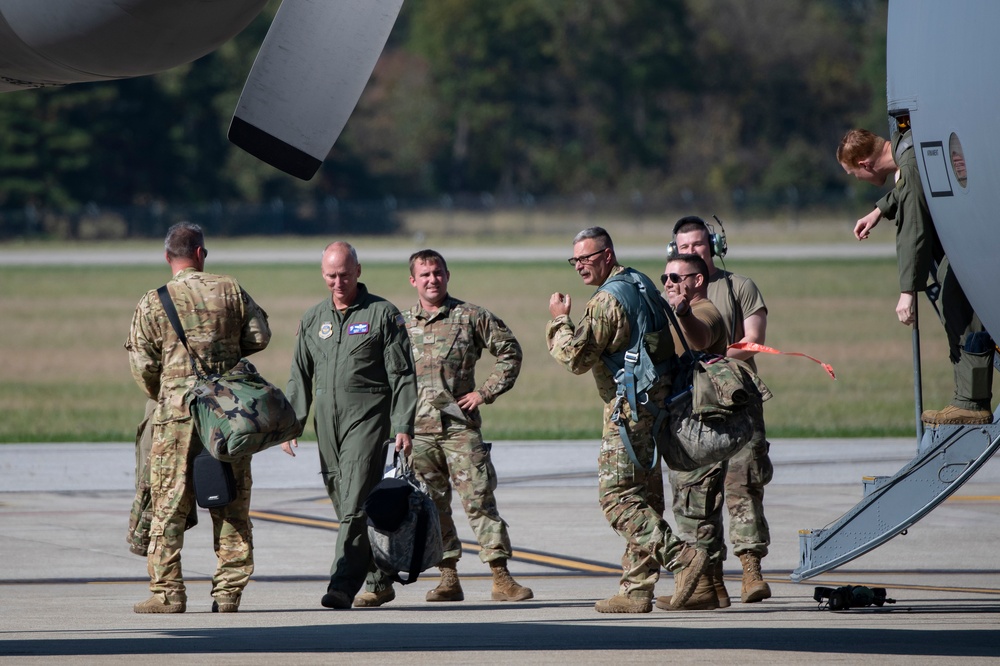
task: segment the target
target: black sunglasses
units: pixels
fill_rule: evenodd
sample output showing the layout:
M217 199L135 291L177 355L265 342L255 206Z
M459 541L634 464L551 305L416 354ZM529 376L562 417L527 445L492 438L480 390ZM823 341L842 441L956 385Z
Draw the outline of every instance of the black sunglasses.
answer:
M700 274L698 273L679 274L677 273L670 273L668 274L664 274L660 276L661 284L665 286L668 280L674 284L678 284L688 277Z

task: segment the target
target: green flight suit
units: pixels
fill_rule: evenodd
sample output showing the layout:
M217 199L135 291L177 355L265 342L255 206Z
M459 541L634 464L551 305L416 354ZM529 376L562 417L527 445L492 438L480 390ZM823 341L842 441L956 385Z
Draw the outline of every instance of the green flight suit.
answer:
M921 182L911 131L894 135L891 144L892 153L900 173L893 190L876 204L883 216L895 220L897 258L901 292L924 292L935 261L939 264L935 276L941 287L937 308L940 319L946 330L955 383L952 405L966 409L992 409L993 344L951 269L933 224Z
M306 312L301 319L286 394L303 425L315 401L314 423L317 435L323 478L340 523L329 589L341 591L353 597L368 579L369 587L378 591L388 585L388 580L374 567L363 508L364 500L382 477L386 456L385 441L401 432L412 436L416 397L416 386L409 341L402 315L393 304L369 292L360 282L355 302L343 312L337 311L329 297Z

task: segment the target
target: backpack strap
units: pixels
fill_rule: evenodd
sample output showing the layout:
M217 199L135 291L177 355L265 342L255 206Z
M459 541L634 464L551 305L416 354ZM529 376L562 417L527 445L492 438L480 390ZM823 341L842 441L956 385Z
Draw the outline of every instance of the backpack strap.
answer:
M168 291L167 285L163 285L157 289L157 294L160 300L165 313L180 341L188 353L189 358L193 372L199 378L205 377L199 370L195 361L194 355L189 348L186 335L182 326L174 303Z
M660 457L655 439L652 459L648 465L641 463L635 454L621 410L622 402L628 402L634 423L639 421L639 407L643 406L655 415L654 432L657 432L667 414L649 401L646 391L650 374L658 375L666 371L665 367L653 366L644 347L644 334L650 330L659 330L667 322L660 313L668 309L653 299L658 297L654 285L652 292L641 274L629 268L611 278L599 289L609 292L625 309L630 321L630 345L626 351L603 355L602 360L613 375L616 383L616 399L610 420L618 427L619 435L632 463L639 469L650 471L659 464ZM636 366L642 371L642 387L637 386Z

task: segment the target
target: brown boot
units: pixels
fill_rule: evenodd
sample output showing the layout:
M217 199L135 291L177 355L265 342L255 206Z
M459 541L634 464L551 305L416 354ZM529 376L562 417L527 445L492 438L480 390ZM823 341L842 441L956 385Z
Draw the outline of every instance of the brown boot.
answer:
M731 606L731 600L724 582L722 560L717 561L713 570L713 582L716 594L719 604L718 608L727 608Z
M666 567L673 572L675 577L675 589L669 603L672 607L677 608L684 605L692 596L702 578L707 578L711 583L711 576L709 570L708 552L702 549L698 549L688 544L684 544L681 550Z
M751 603L758 602L771 597L771 591L769 585L762 579L760 557L757 553L745 552L739 555L743 568L741 599L742 603Z
M138 614L167 613L184 613L186 609L186 599L181 596L170 595L163 593L154 593L150 598L143 602L135 604L133 608L134 612Z
M363 592L355 597L353 604L354 608L371 607L379 607L394 600L396 596L395 591L391 585L378 592L367 591Z
M464 594L462 590L456 568L457 560L444 560L439 566L441 574L440 581L437 587L427 592L426 597L426 601L431 602L454 602L464 600Z
M661 596L656 599L656 607L665 610L714 610L720 608L728 607L731 603L724 585L721 581L721 561L714 564L710 564L704 574L698 578L694 591L684 603L674 603L673 597ZM675 588L682 588L689 573L690 569L684 569L675 573Z
M618 594L608 599L598 601L595 605L595 610L600 613L648 613L652 611L652 593L648 591L635 591L627 594Z
M948 404L943 410L926 410L921 415L921 421L927 425L978 425L991 424L993 420L993 414L987 409L967 409Z
M490 562L493 578L492 599L496 601L521 601L533 598L532 590L517 583L512 577L506 566L507 559L499 559Z
M233 613L238 612L241 599L241 594L234 595L221 595L213 599L212 608L212 613Z

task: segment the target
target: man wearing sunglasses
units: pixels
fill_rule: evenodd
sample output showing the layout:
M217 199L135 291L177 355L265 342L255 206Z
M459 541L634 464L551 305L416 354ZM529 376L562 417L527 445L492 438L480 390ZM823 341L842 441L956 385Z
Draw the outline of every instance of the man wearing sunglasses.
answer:
M636 356L645 354L656 381L634 385L641 399L623 401L612 367L615 360L636 349L638 338L665 333L666 321L665 305L655 284L647 276L618 264L611 238L603 228L593 227L581 231L573 240L573 257L568 260L586 285L598 287L576 324L570 319L571 297L557 292L550 297L549 308L552 318L545 329L550 354L573 374L593 373L601 399L605 402L603 434L599 458L599 489L601 506L612 528L627 540L618 594L595 603L595 610L602 613L651 613L653 591L661 566L675 572L685 570L684 587L675 589L675 599L682 604L692 594L708 563L708 552L677 538L664 517L665 508L662 473L658 462L649 469L632 460L651 461L655 450L653 436L655 417L642 403L662 404L671 388L675 355L668 335L663 345L642 347ZM632 455L627 450L623 435L629 439ZM626 293L631 288L642 295Z
M764 487L773 477L773 467L769 457L769 445L763 425L749 444L735 454L728 462L728 469L725 473L725 499L730 521L729 533L734 553L741 561L743 571L740 600L744 603L758 602L771 597L771 591L761 572L761 559L767 555L770 542L770 533L763 506ZM724 257L727 247L724 236L715 233L701 217L688 216L678 220L674 227L672 248L677 252L695 254L702 258L708 268L707 296L722 314L729 335L728 342L750 342L764 344L767 325L767 307L757 286L750 278L721 269L714 264L714 257ZM755 352L727 348L726 355L747 362L756 373Z
M671 603L671 597L661 596L656 599L656 607L666 610L710 610L729 607L731 602L723 581L722 566L725 554L724 531L721 512L728 461L684 472L669 470L668 477L672 492L672 506L678 532L683 538L695 541L709 552L710 564L690 598L685 603ZM728 335L722 314L708 297L709 272L706 262L697 254L680 254L667 261L661 282L664 286L664 298L674 311L679 329L671 328L675 348L679 353L686 348L721 356L726 355Z

